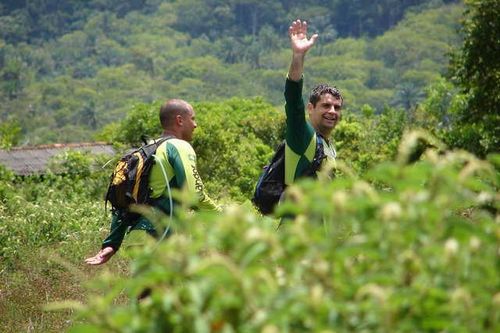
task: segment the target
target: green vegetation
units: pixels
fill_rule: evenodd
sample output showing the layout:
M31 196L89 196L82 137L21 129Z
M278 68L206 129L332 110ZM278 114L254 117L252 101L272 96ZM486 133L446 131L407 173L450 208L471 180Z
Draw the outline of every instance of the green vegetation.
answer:
M494 332L499 328L497 287L500 280L496 264L499 230L494 217L488 210L498 211L495 188L498 184L494 169L487 163L463 152L450 152L440 155L430 149L423 161L413 164L384 163L370 170L365 177L344 177L326 185L308 181L290 189L291 199L281 207L280 214L295 213L296 219L282 226L278 233L274 222L258 216L248 207L229 206L222 217L211 214L187 215L174 222L178 233L157 248L152 244L135 258L134 268L141 273L135 278L112 278L106 275L86 303L54 304L53 308L76 308L88 322L75 327L72 331L117 332L128 330L135 332L333 332L413 332L417 331ZM113 298L124 290L131 300L128 304L113 305ZM145 287L154 290L150 297L137 305L134 300ZM408 155L414 135L401 145L400 157Z
M294 1L205 1L119 0L5 1L0 6L0 147L95 139L113 142L119 151L140 143L142 134L153 138L161 133L156 116L162 100L178 96L193 103L198 124L193 144L198 156L199 170L210 194L225 206L223 214L185 214L172 222L155 216L156 224L172 223L176 233L164 244L149 243L143 251L116 257L99 269L84 266L83 259L96 251L109 227L109 215L102 200L113 165L101 157L72 152L53 159L49 172L43 176L17 177L0 165L0 331L5 332L160 332L498 332L500 307L498 263L499 217L498 90L499 1L343 1ZM308 59L305 89L322 80L339 86L347 99L346 110L333 136L339 155L335 179L321 184L309 180L292 187L277 214L297 216L277 229L278 219L259 216L248 202L260 171L284 136L283 86L290 55L285 35L290 20L304 17L322 37ZM152 287L152 296L139 304L135 299L145 287ZM465 8L461 34L456 33Z
M357 113L366 103L379 112L387 105L412 109L425 97L424 88L446 71L448 59L446 53L461 43L457 30L463 6L454 1L377 1L377 9L372 1L334 1L327 9L323 1L128 1L126 5L114 0L81 2L65 0L50 4L44 1L5 1L0 10L0 47L0 121L16 121L21 129L19 143L28 144L90 140L105 126L122 119L132 105L175 97L184 98L191 102L219 101L233 97L248 98L259 96L274 105L282 105L283 82L289 59L286 29L291 21L298 16L309 21L312 30L320 33L320 43L310 56L306 74L307 89L316 82L332 82L346 94L349 112Z
M467 1L467 15L462 29L465 36L465 40L459 52L455 54L453 66L454 77L462 91L466 94L466 106L456 111L456 125L450 133L449 141L456 142L456 146L464 148L483 156L489 153L497 151L500 144L500 94L498 90L500 83L500 64L497 58L500 51L500 24L498 20L500 13L500 2L496 0L480 1Z
M2 332L34 331L39 332L61 332L67 327L71 312L60 314L42 312L43 305L49 301L63 300L77 297L84 294L83 286L74 271L63 268L59 263L78 265L84 256L97 247L96 238L101 236L107 228L103 222L107 219L102 202L102 188L106 187L108 173L96 172L94 166L95 159L78 153L62 156L54 162L52 168L64 173L59 175L53 173L45 175L42 179L35 177L19 179L0 165L0 286L0 311L2 320L0 325ZM95 272L88 271L86 278L91 279ZM119 272L120 263L117 259L116 266ZM59 258L58 264L53 262Z
M5 329L15 332L33 325L39 331L59 331L70 328L70 332L227 331L385 331L400 332L423 331L470 331L493 332L498 329L498 293L497 247L500 233L496 221L498 217L499 155L491 156L489 164L461 151L449 152L429 148L418 162L407 164L422 143L434 144L426 133L413 132L400 143L395 162L385 162L370 168L360 176L341 163L339 178L325 184L307 181L290 188L289 199L279 210L280 215L295 214L296 218L276 230L277 221L257 215L250 205L227 205L223 214L186 214L173 221L176 234L158 247L154 241L133 257L132 270L141 272L134 277L127 272L125 259L115 258L86 290L82 288L97 272L83 267L82 258L94 251L107 228L107 218L94 191L104 188L107 172L88 174L90 160L78 154L63 157L53 166L83 172L18 183L7 171L2 171L1 209L2 284L10 287L2 293L0 308L6 314ZM153 296L137 305L133 299L146 287L153 287ZM49 313L40 314L38 307L43 307L50 302Z
M207 184L208 193L217 193L219 198L229 198L240 201L250 197L253 190L255 181L259 176L261 167L265 165L273 153L273 149L284 136L284 114L258 97L253 100L234 98L219 103L211 102L202 102L193 104L199 126L195 132L193 146L197 155L198 169ZM110 136L102 138L110 141L127 145L141 144L141 134L151 137L158 137L161 133L158 123L158 111L160 107L160 103L136 105L122 122L115 127L113 131L109 130Z

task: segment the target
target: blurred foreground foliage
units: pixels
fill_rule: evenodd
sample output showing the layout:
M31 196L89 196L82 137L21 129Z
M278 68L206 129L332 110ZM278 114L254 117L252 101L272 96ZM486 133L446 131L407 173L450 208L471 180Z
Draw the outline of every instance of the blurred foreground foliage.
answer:
M77 309L81 323L72 327L71 332L394 332L494 332L499 330L500 304L498 262L500 230L499 225L499 155L491 155L487 162L463 151L446 151L434 148L420 151L418 160L414 164L415 150L429 137L424 133L412 133L402 139L396 161L379 163L360 176L341 163L337 167L337 179L323 183L307 180L289 188L287 200L278 208L277 216L291 216L277 230L278 220L257 215L250 205L228 205L222 214L209 213L181 214L176 220L161 219L162 223L172 224L176 232L165 242L158 244L153 241L135 254L132 265L133 274L129 277L104 274L93 283L87 302L66 302L51 304L50 309ZM130 298L129 302L117 305L113 299L123 292ZM151 288L151 295L139 302L135 299L145 288Z

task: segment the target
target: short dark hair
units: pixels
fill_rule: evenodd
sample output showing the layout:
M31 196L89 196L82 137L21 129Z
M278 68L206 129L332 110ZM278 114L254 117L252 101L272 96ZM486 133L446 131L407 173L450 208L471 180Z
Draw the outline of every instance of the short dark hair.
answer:
M322 95L327 94L331 94L334 98L339 99L340 99L342 104L344 103L343 97L341 93L338 88L334 86L330 86L326 84L320 84L316 86L312 89L312 90L309 97L309 102L314 106L316 106L316 104L320 99Z
M175 120L174 120L177 115L183 115L189 112L189 103L181 99L170 99L163 104L160 109L159 117L162 128L168 128L174 124Z

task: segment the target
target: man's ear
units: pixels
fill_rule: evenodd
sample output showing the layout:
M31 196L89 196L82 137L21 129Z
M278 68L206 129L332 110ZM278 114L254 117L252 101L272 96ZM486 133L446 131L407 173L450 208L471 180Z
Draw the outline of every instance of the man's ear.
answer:
M308 102L306 107L309 114L311 113L314 108L313 104L310 102Z
M175 119L176 123L176 125L181 126L183 125L183 120L181 115L176 115Z

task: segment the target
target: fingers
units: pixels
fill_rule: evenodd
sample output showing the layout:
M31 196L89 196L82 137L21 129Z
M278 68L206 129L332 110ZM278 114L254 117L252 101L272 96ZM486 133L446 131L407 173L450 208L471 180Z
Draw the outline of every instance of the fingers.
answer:
M91 265L98 265L103 263L103 257L98 254L93 257L87 258L85 261L86 264Z
M97 254L96 256L85 259L85 263L89 265L97 265L101 263L99 262L103 261L98 258L100 258Z
M302 21L298 19L294 21L293 21L290 27L289 28L289 34L292 35L302 34L306 35L307 33L307 23L306 21Z
M85 263L89 265L99 265L103 263L103 261L102 257L100 257L96 255L96 256L89 258L85 259Z
M318 37L318 34L313 34L310 39L310 40L313 45Z

